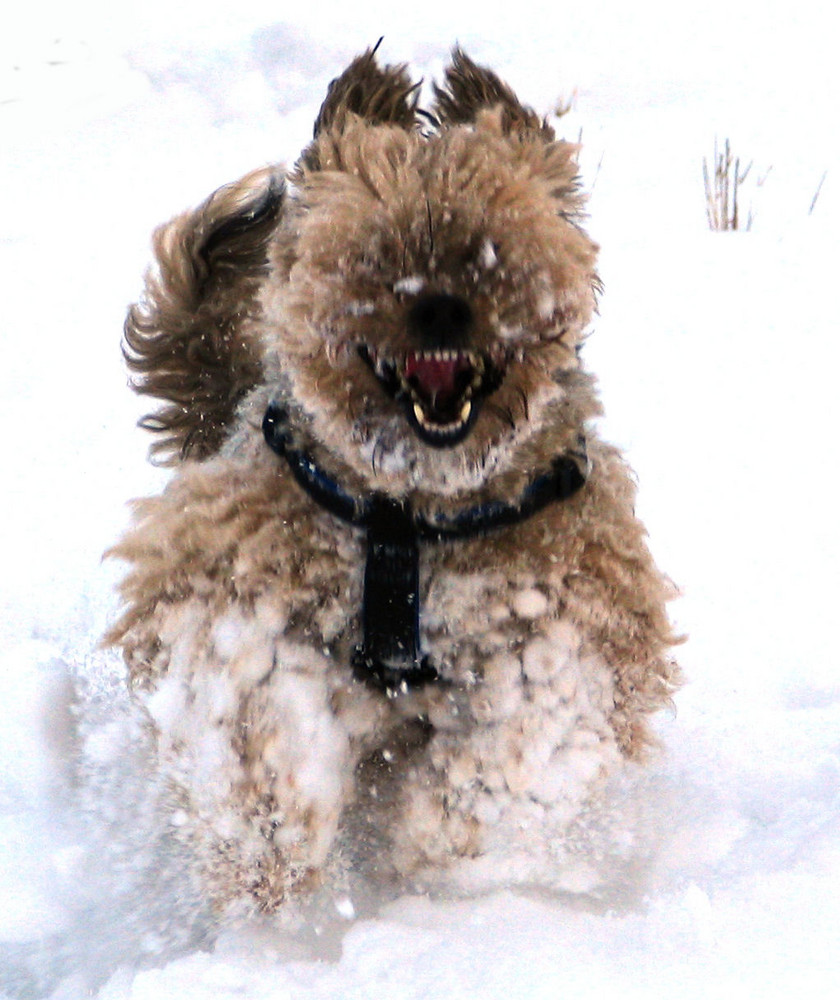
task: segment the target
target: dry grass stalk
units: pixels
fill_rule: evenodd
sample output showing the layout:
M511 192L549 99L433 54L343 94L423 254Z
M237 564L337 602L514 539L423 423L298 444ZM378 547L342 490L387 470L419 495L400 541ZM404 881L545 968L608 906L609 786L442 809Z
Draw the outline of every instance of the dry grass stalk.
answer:
M822 175L809 207L808 214L812 214L827 174L827 169Z
M703 159L703 171L706 200L707 220L712 231L726 231L751 228L753 216L750 210L744 220L740 212L739 199L739 190L746 179L752 166L752 161L741 171L740 159L732 155L728 138L726 139L723 150L719 151L716 139L714 154L714 173L710 172L706 158Z

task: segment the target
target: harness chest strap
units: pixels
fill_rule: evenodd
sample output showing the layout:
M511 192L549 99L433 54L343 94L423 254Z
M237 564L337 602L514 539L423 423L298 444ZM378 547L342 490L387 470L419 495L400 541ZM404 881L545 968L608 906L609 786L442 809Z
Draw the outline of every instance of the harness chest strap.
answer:
M439 673L420 649L419 543L470 538L523 521L552 502L566 499L583 487L586 478L580 467L587 467L585 439L581 438L580 450L572 455L559 455L553 460L550 470L533 479L515 504L493 501L468 508L453 516L428 519L413 512L408 501L399 501L377 492L357 499L350 495L294 443L287 410L275 402L268 406L263 421L263 435L270 448L285 459L297 483L320 506L346 522L366 530L367 547L362 612L362 643L356 647L351 661L355 677L390 695L437 680Z

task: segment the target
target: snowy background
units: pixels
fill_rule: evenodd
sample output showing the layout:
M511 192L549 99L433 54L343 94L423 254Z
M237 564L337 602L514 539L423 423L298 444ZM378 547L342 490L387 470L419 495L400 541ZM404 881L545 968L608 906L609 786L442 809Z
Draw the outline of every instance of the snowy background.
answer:
M720 0L682 6L666 0L493 4L243 0L221 13L195 2L110 5L82 2L19 5L0 37L0 406L5 474L0 496L3 567L0 584L0 997L64 1000L266 1000L346 998L828 997L840 978L840 681L835 641L840 569L835 342L840 187L835 29L826 3ZM272 921L212 929L156 819L142 766L142 744L130 740L119 664L95 646L113 610L117 568L99 560L126 522L126 499L158 489L165 476L145 463L146 437L133 426L144 405L129 393L118 347L125 305L139 294L153 226L254 167L293 159L305 141L329 79L382 34L384 60L409 62L428 79L439 73L452 41L500 72L526 101L545 113L574 97L560 134L583 141L582 167L606 290L585 357L602 380L606 435L625 448L640 477L640 504L657 558L685 592L672 613L691 639L680 654L689 682L677 698L677 714L659 719L663 755L618 782L604 806L617 871L607 884L576 893L494 890L469 899L431 899L410 893L378 905L339 897L295 932ZM742 197L755 216L750 233L710 233L706 226L701 168L717 137L753 166Z

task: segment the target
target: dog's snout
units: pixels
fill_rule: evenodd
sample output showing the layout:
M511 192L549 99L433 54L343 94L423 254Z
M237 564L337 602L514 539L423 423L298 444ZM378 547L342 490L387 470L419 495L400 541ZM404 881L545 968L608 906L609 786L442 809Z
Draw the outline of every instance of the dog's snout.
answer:
M422 344L425 348L451 348L463 346L472 326L473 320L472 310L468 302L462 298L450 294L437 293L424 296L415 302L409 313L409 330Z

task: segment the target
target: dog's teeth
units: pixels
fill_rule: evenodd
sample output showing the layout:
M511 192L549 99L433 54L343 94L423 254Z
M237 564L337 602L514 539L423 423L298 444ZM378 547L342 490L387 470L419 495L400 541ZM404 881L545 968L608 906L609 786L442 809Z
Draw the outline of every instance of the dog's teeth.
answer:
M426 426L427 422L425 416L421 407L419 404L415 403L413 407L414 415L418 422L422 426Z
M463 405L460 414L460 421L462 424L467 422L471 414L472 404L470 400L467 400Z
M434 349L436 350L420 351L416 352L416 356L424 360L428 360L442 362L453 362L462 358L468 361L473 367L480 363L480 358L471 352L462 352L452 349Z

